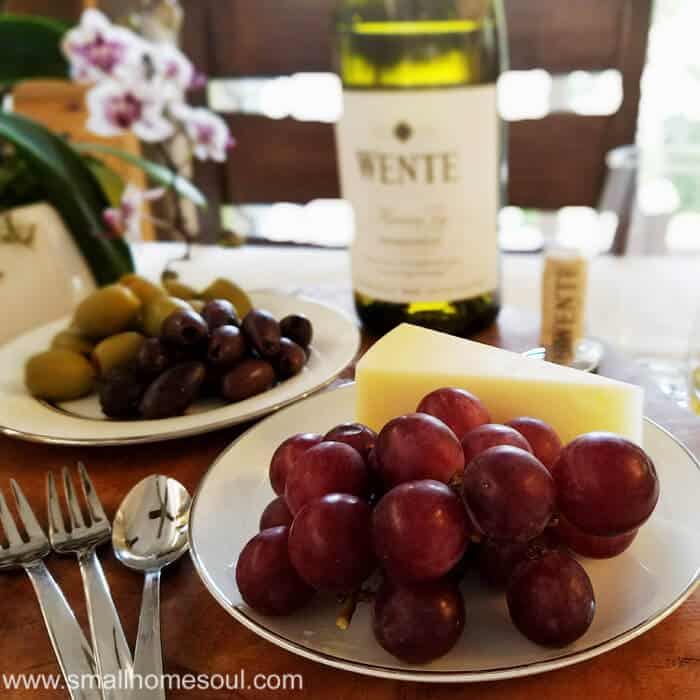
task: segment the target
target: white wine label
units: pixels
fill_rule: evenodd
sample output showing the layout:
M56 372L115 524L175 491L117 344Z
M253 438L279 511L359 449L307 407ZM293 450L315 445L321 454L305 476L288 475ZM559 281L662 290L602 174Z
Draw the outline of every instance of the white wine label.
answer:
M467 300L497 289L499 281L497 231L499 200L499 125L495 84L439 90L371 91L344 91L344 115L336 129L343 196L352 203L355 213L355 237L352 249L354 290L381 301L404 303Z

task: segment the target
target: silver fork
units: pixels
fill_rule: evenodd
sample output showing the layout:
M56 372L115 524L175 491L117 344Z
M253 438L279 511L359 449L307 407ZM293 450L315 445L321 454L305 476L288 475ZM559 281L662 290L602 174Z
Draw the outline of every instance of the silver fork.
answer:
M83 463L78 463L78 472L90 522L86 526L68 468L62 469L62 478L71 531L66 531L53 473L47 473L47 495L50 543L55 551L62 554L75 553L80 567L86 600L93 647L100 677L110 676L113 681L103 688L104 700L126 695L124 683L132 669L132 656L100 562L96 552L96 547L111 540L111 526Z
M50 551L50 544L16 481L11 479L11 485L20 518L28 538L25 542L19 533L12 515L9 510L3 492L0 488L0 522L4 530L8 546L0 546L0 569L24 568L34 588L53 648L71 697L77 700L99 700L103 696L94 682L97 672L92 650L60 588L44 564L43 559Z

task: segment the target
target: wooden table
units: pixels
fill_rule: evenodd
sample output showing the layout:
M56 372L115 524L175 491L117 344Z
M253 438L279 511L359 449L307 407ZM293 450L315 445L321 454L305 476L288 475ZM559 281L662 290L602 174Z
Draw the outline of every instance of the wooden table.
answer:
M401 683L365 677L328 668L287 653L253 635L224 612L200 583L189 558L184 558L164 575L162 595L162 621L166 674L233 674L245 668L248 680L255 674L302 674L304 690L290 693L295 697L332 698L339 700L374 698L454 698L553 700L602 700L608 698L626 700L700 698L700 595L694 595L680 610L645 635L612 652L582 664L540 676L488 684L442 686ZM203 473L216 457L244 428L234 428L207 435L161 444L119 448L65 448L29 444L0 437L0 484L7 494L9 477L17 478L40 517L45 522L44 472L85 460L110 517L129 488L146 475L158 472L180 479L193 493ZM2 574L0 606L0 673L57 673L57 666L29 583L23 572ZM107 547L102 550L102 558L129 641L135 640L143 578L119 565ZM700 421L649 388L647 414L670 430L700 456ZM520 352L537 343L537 318L506 308L497 325L481 336L484 341ZM48 564L69 598L81 623L88 629L80 576L74 560L52 556ZM609 353L602 371L606 375L645 384L631 363ZM54 690L0 690L4 698L48 698L61 696ZM239 690L229 693L235 697L283 697L290 692ZM221 696L219 691L179 691L170 692L173 699L193 693L202 698ZM350 306L349 290L337 290L331 299L344 307ZM345 378L353 375L350 367Z

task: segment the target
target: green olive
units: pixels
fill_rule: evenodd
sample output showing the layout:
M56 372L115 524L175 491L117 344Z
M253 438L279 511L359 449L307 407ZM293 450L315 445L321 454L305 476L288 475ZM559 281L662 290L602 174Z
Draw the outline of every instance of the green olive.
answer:
M59 349L68 350L89 357L94 347L94 343L74 330L69 329L59 332L53 339L51 345L51 349Z
M170 296L189 301L198 297L198 292L191 287L176 280L168 279L163 281L163 286Z
M153 337L159 337L161 333L161 327L166 318L179 309L186 309L191 310L190 305L185 301L174 297L164 296L160 296L146 303L143 309L141 321L143 332L147 335Z
M199 299L191 299L187 301L193 310L201 315L207 302L203 300Z
M75 323L81 334L94 339L101 339L128 330L138 316L142 305L140 299L127 287L116 284L101 288L88 297L77 307L74 318Z
M244 318L252 309L252 303L250 299L243 289L228 279L220 278L214 281L202 292L201 296L204 300L209 301L220 299L227 300L233 304L240 318Z
M96 346L92 354L92 360L101 376L105 376L111 369L124 367L135 360L145 339L139 332L125 332L105 339Z
M68 350L58 349L53 349L31 357L25 365L25 383L29 392L37 398L58 402L78 399L93 391L95 380L95 370L89 361L82 355Z
M139 275L133 274L129 274L124 276L119 280L119 284L131 290L141 301L144 304L159 296L164 296L166 293L164 289L147 279Z

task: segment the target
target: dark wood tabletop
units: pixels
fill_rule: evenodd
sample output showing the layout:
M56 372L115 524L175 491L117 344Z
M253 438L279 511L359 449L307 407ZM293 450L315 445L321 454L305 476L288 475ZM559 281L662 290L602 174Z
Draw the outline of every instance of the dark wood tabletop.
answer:
M508 681L470 685L420 685L364 677L326 667L288 653L255 636L225 613L203 586L187 556L164 573L162 587L162 628L166 674L234 674L244 669L248 680L255 674L302 674L304 690L172 691L168 697L220 698L222 692L234 697L308 697L341 700L419 698L464 698L525 700L601 700L609 697L621 700L700 698L700 596L696 593L678 611L643 636L611 652L587 662L547 674ZM241 426L206 435L165 443L132 447L78 448L37 445L0 437L0 485L7 494L10 476L18 480L45 525L45 472L84 460L110 518L130 488L148 474L162 473L179 479L192 493L214 458L248 426ZM3 572L0 581L0 684L3 674L55 674L59 671L29 582L23 572ZM700 421L659 394L629 361L609 352L600 373L648 386L646 414L666 427L700 456ZM130 644L135 640L143 578L116 562L108 546L100 553ZM479 338L486 342L519 351L533 347L538 337L537 319L505 308L497 324ZM52 556L46 561L87 631L87 621L79 571L74 559ZM48 698L66 696L63 690L11 690L0 687L0 695L9 698ZM339 294L332 300L348 307L349 293ZM343 377L353 376L350 367Z

